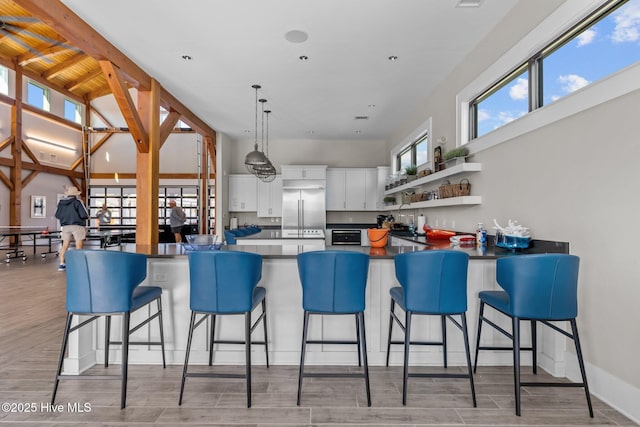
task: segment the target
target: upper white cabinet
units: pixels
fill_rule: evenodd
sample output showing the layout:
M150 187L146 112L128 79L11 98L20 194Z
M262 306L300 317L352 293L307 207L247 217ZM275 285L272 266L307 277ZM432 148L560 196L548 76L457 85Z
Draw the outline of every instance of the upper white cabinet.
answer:
M373 211L379 209L379 205L378 200L382 201L381 192L382 187L379 186L378 168L328 168L326 182L326 195L327 199L326 208L329 211Z
M327 167L323 165L281 165L282 173L282 178L285 180L293 179L297 180L306 179L316 179L325 180Z
M253 175L244 174L246 175L229 175L228 184L229 182L229 212L257 212L257 178Z
M257 181L257 217L282 217L282 175L277 175L275 179L271 182L263 182L260 180Z

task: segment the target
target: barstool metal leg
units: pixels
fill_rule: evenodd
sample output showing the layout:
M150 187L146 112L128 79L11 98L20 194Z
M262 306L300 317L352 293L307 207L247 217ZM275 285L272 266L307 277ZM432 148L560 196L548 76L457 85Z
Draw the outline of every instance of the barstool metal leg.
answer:
M247 312L245 315L245 347L246 379L247 401L247 408L251 408L251 312Z
M263 325L264 331L265 351L266 361L266 365L268 369L269 367L269 355L268 346L267 321L266 302L266 298L262 300Z
M55 405L55 398L57 393L57 389L59 384L59 376L61 375L64 358L64 356L68 342L69 333L71 326L73 315L72 313L68 312L64 331L62 344L55 381L54 382L54 387L51 400L51 405Z
M531 339L532 359L532 363L533 373L537 375L537 324L535 320L531 320Z
M163 368L166 368L165 346L164 337L163 323L162 310L161 299L159 296L157 299L157 309L159 314L158 319L159 317L159 328L161 343L161 347L163 364Z
M359 318L359 314L355 314L356 326L356 339L358 358L358 367L361 367L362 365L361 345L360 344L360 331Z
M446 317L445 315L441 315L441 324L442 334L443 356L443 362L445 370L448 367L447 362L447 344L446 323Z
M593 412L592 404L589 391L583 357L579 338L578 334L577 323L575 319L571 319L571 325L574 342L576 349L576 353L580 369L586 397L590 416L592 418L594 417Z
M179 399L179 405L182 404L184 388L187 374L188 364L193 333L195 322L196 313L192 311L191 316L188 337L187 346L185 355L185 359L181 384Z
M122 340L122 379L121 402L121 409L124 409L126 405L127 383L128 371L128 363L129 341L130 317L130 312L123 313Z
M466 313L462 313L461 316L462 327L465 349L467 365L471 391L472 394L473 406L477 408L477 404L475 391L474 380L471 366L470 353L467 324L466 319Z
M301 350L301 357L299 371L298 393L297 396L297 406L300 406L301 400L302 386L304 370L304 364L306 347L309 316L309 312L305 310L304 314L303 325L302 341Z
M215 341L215 331L216 317L215 313L210 315L211 321L211 331L210 335L209 352L209 366L212 366L213 358L213 349Z
M389 323L389 329L387 345L386 363L385 367L389 367L390 351L392 335L392 328L394 321L394 315L393 317L395 306L395 302L393 298L391 298L390 316Z
M357 323L360 323L359 331L361 335L360 338L360 342L362 346L362 354L364 369L365 383L366 389L367 403L370 408L371 404L370 382L369 377L368 362L366 342L366 336L364 315L363 311L357 314Z
M513 352L514 374L515 399L515 403L516 415L521 416L520 374L520 320L516 317L512 317L513 339Z
M411 320L411 311L405 311L405 328L404 351L404 360L403 383L403 396L402 401L403 405L406 405L408 375L409 377L408 366L409 360L410 342Z
M110 342L111 320L111 316L107 315L105 317L105 356L104 366L106 369L109 365L109 358Z
M477 367L479 350L480 344L482 324L483 320L484 306L485 305L483 301L481 301L480 304L478 320L478 324L476 340L475 354L474 363L474 373L478 372L477 371Z

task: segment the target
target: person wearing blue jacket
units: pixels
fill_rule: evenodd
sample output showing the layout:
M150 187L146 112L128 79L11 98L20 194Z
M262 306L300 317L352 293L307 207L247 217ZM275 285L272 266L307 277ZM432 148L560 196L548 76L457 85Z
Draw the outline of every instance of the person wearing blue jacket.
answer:
M69 247L72 237L75 241L75 245L77 249L82 249L84 240L86 237L86 222L89 217L86 207L77 197L82 193L74 185L65 191L65 198L61 200L58 204L55 216L60 222L61 226L62 247L59 254L60 260L58 271L66 271L66 267L64 255Z

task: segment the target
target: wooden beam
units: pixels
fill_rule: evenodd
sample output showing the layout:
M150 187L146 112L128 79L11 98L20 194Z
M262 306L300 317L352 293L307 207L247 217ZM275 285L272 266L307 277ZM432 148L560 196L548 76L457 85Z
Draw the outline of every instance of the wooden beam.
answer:
M163 122L160 127L160 148L164 144L169 136L173 130L180 117L180 113L171 110Z
M60 117L56 115L28 104L23 104L22 109L27 112L41 117L47 120L67 127L78 131L82 131L82 125L64 118Z
M71 67L90 57L88 56L81 52L80 52L73 55L67 59L57 64L41 74L44 79L48 80L53 79L64 72Z
M47 57L51 56L68 51L70 47L66 46L66 41L61 41L60 44L52 45L49 43L44 43L39 46L34 47L33 49L35 52L28 51L21 55L16 58L19 66L24 67L30 64L30 63L42 60Z
M0 169L0 181L2 181L9 190L13 190L13 185L9 177L7 177Z
M109 61L99 61L100 65L107 80L122 114L132 134L133 138L136 142L136 146L139 153L145 153L149 151L149 136L133 102L125 83L124 78L119 68Z
M83 76L71 82L64 86L66 90L73 91L79 87L87 83L97 77L102 75L102 69L98 68L87 73Z
M53 82L45 79L39 74L27 69L22 68L22 72L25 77L51 88L73 100L79 103L83 103L84 101L83 97L65 89L64 87ZM19 67L15 66L14 70Z
M13 1L34 16L51 27L62 37L66 39L73 45L99 61L107 61L111 62L121 69L124 74L128 76L127 80L142 90L149 90L151 77L113 45L103 37L59 0L15 0Z
M39 173L39 171L31 171L27 177L22 180L22 187L25 188Z
M34 154L27 144L26 144L23 142L22 148L25 153L26 153L28 157L32 159L35 164L40 164L40 163L38 159Z
M91 106L90 109L93 114L97 116L99 120L103 122L103 123L106 127L113 128L113 126L104 116L100 111L95 108L96 107ZM102 72L102 70L99 71Z
M10 168L14 166L15 162L14 162L13 158L4 157L0 157L0 166L5 166L10 167Z
M14 138L15 139L13 135L11 135L4 140L0 142L0 151L4 150L7 147L14 142Z
M162 88L162 93L161 98L163 102L162 106L170 111L174 110L180 113L182 120L203 135L215 135L215 130L198 117L169 92Z
M93 147L90 148L90 155L92 155L111 137L114 133L114 131L103 136L99 141L95 143ZM81 156L73 162L71 166L70 165L70 170L74 170L82 163L83 159L83 157Z
M44 172L56 175L66 176L66 177L78 179L83 179L83 175L82 172L78 172L67 169L39 164L30 163L26 162L22 162L22 169L27 170L31 170L40 172ZM80 186L77 187L80 188Z
M12 98L6 95L0 93L0 102L1 102L8 105L13 105L15 104L15 100Z
M199 214L200 222L199 220L200 232L202 234L208 234L208 216L209 206L208 187L209 181L207 178L209 175L209 171L208 152L207 148L209 137L204 137L201 142L200 153L201 157L200 159L201 169L199 202L200 210Z
M9 176L12 184L9 196L9 225L16 226L21 225L22 211L22 172L23 168L22 155L22 148L23 144L22 137L23 130L22 125L23 105L22 101L23 97L23 76L21 67L16 67L15 78L15 103L11 109L11 124L10 122L11 133L14 137L11 152L14 165L11 167Z
M193 180L199 178L199 174L195 173L158 173L158 179ZM98 173L91 173L90 176L91 179L114 179L114 172L100 172ZM125 173L118 172L118 179L136 179L137 173L133 172ZM215 178L213 173L209 175L210 180Z

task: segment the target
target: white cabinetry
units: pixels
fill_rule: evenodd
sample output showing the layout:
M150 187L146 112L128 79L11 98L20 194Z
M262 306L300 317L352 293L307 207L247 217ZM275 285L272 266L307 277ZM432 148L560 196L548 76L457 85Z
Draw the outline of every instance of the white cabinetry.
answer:
M327 200L326 209L329 211L372 211L379 210L378 199L381 200L378 173L377 168L327 168L326 190Z
M310 165L281 165L282 173L282 177L284 180L293 179L320 179L322 180L326 179L326 166Z
M250 175L229 175L229 212L257 212L257 179L254 175Z
M263 182L259 180L257 182L257 217L282 217L282 176L278 174L272 182Z

